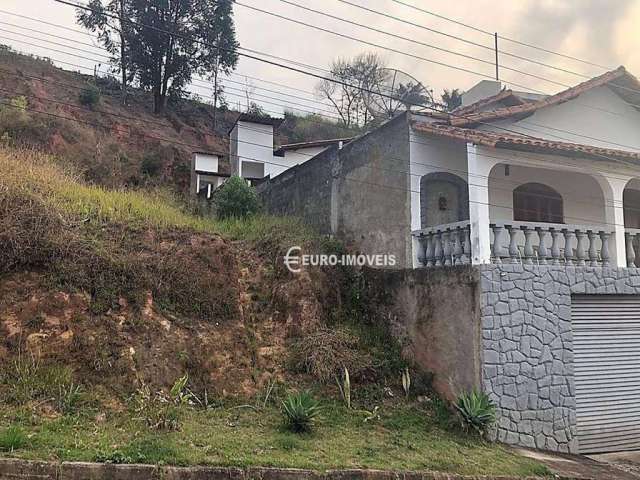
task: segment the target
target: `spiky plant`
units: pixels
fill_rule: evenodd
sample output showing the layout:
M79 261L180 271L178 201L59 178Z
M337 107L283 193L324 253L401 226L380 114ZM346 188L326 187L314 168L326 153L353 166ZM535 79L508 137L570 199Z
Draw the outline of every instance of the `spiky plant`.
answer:
M474 430L483 436L486 431L496 420L495 409L495 405L486 393L477 391L475 389L470 392L461 394L458 398L455 406L460 416L462 425L465 430Z
M282 411L284 418L285 427L289 430L295 433L301 433L310 432L313 428L321 410L319 403L307 392L288 394L286 399L282 402Z

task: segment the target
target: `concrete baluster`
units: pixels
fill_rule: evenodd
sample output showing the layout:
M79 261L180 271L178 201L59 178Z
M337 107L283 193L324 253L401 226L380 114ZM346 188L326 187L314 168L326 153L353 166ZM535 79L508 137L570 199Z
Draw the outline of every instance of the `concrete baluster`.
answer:
M563 229L562 231L564 235L565 242L564 247L564 251L565 265L574 265L574 255L572 243L573 243L574 232L567 229Z
M417 260L420 265L426 265L426 238L424 234L420 234L418 238Z
M462 259L464 264L471 263L471 247L470 230L470 226L466 226L463 230L464 239L463 250L463 255Z
M577 265L580 266L586 266L586 260L587 256L586 251L584 244L584 240L586 239L586 232L576 228L575 232L577 239L577 249L576 247Z
M462 258L463 252L461 235L460 234L462 228L458 227L450 233L453 237L453 250L454 262L453 260L454 265L458 265L462 264Z
M434 237L433 233L428 233L426 242L427 242L425 258L426 256L426 267L433 267L435 258L434 251L435 244Z
M442 234L443 253L444 257L444 262L443 262L445 266L452 266L452 258L451 254L452 254L451 237L449 231L443 231Z
M596 232L589 230L587 234L589 240L589 244L588 255L590 261L589 265L593 267L598 266L598 254L596 242L597 238Z
M492 246L492 251L494 259L492 263L498 264L502 263L501 255L502 257L502 235L503 227L496 225L491 225L493 230L494 238Z
M635 261L636 255L634 249L633 240L634 235L627 232L625 234L626 247L626 251L627 267L635 267Z
M441 232L437 231L434 234L434 243L435 241L434 254L435 259L434 266L438 267L443 265L443 257L442 259L443 251L442 240L441 236Z
M509 252L510 258L510 263L515 264L519 263L519 251L517 245L517 229L510 225L505 225L505 229L506 228L510 236Z
M607 267L610 266L610 257L608 241L609 241L610 233L604 231L600 231L599 234L602 243L601 254L603 267Z
M532 265L533 263L534 250L533 249L533 239L532 237L534 232L527 226L522 226L521 229L523 230L525 238L524 253L524 259L523 263L527 265Z
M560 243L559 239L560 237L560 232L552 227L550 231L552 238L551 254L552 260L552 265L561 265L560 258L561 258Z
M537 232L539 240L538 249L538 261L540 265L547 265L548 250L546 246L546 238L547 230L541 227L536 227Z

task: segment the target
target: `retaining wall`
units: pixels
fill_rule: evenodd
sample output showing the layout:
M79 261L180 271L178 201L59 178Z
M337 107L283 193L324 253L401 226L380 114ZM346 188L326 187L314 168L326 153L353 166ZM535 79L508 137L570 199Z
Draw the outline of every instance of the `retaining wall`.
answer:
M571 322L571 296L578 294L640 294L640 269L505 265L479 266L481 273L480 305L482 329L483 388L498 405L498 423L494 435L500 442L561 452L579 453L576 426L576 407L574 373L573 336Z

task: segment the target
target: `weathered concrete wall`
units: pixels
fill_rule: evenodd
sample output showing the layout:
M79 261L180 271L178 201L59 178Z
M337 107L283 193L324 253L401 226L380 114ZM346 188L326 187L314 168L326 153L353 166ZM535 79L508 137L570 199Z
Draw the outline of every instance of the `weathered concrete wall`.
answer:
M640 269L503 265L487 265L481 267L481 285L480 304L482 328L483 388L498 405L497 439L507 443L556 451L578 453L579 449L576 427L576 408L573 357L573 337L571 321L571 294L640 294Z
M453 401L459 393L480 387L481 370L480 355L481 341L479 301L479 270L473 266L461 267L430 269L410 269L398 271L366 269L364 274L367 285L367 300L376 305L378 315L383 315L391 325L392 334L401 341L405 355L423 369L433 374L433 385L438 392Z
M411 231L409 156L409 129L406 116L402 115L391 121L384 126L346 145L338 154L340 160L334 185L333 206L335 233L352 249L371 254L392 254L396 256L397 265L401 267L411 267L413 261L412 254Z
M332 234L331 223L331 208L332 186L334 180L332 169L338 158L338 149L334 146L324 151L317 156L300 165L294 167L272 179L257 186L258 193L266 211L275 215L283 215L300 217L321 234Z
M310 160L258 186L258 192L267 211L273 214L299 216L321 233L335 233L351 250L371 254L395 254L398 267L410 266L412 259L412 248L410 230L409 151L409 130L406 115L401 115L378 129L351 142L341 149L331 147Z

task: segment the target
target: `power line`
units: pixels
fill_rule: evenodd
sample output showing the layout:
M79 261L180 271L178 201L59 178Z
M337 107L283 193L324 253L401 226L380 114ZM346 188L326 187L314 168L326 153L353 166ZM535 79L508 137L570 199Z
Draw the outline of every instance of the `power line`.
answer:
M351 2L347 0L335 0L337 1L363 10L372 13L431 32L440 35L457 40L464 43L494 52L496 48L458 36L441 31L383 12ZM551 69L570 74L587 79L592 77L588 75L569 70L515 54L511 52L499 49L498 52L503 55L531 63Z
M354 85L341 80L306 71L299 68L286 65L270 60L241 52L237 54L251 59L299 73L335 83L336 84L352 88L359 88L361 91L386 97L398 101L396 97L366 88ZM168 35L191 40L198 44L219 49L219 50L230 51L231 49L198 40L186 35L176 32L172 32L149 25L127 20L127 23L140 27L151 29ZM469 119L466 116L444 111L431 105L416 102L412 104L416 106L421 106L432 111L445 114L451 116ZM485 124L496 130L500 130L535 139L535 137L500 126L484 122L477 122L480 124ZM54 0L55 2L94 12L96 11L84 5L81 5L64 0ZM596 154L596 156L609 160L617 161L610 157L600 154ZM116 16L102 13L103 15L118 19ZM241 50L247 50L245 47Z
M235 4L258 12L310 28L337 36L371 46L382 49L418 60L471 74L480 77L493 79L493 76L487 74L462 67L456 66L439 61L386 46L332 30L298 20L279 14L248 5L236 0ZM512 82L508 82L514 85L524 89L534 90L530 87ZM54 0L58 2L63 0Z
M289 0L279 0L283 3L297 7L304 10L352 25L367 29L379 33L419 45L465 58L493 66L495 66L495 62L451 50L427 43L370 26L314 9L299 4ZM512 71L527 76L548 82L557 85L565 87L569 87L569 85L534 74L504 65L500 65L501 69Z
M612 68L600 65L596 63L558 52L550 50L504 36L499 35L500 39L505 40L512 43L531 48L568 59L606 70L612 70ZM400 0L391 0L396 3L449 22L459 25L477 32L492 36L494 35L494 33L453 19L445 16L416 6Z
M516 182L497 178L487 175L472 174L464 170L451 169L437 165L409 161L409 165L417 165L438 168L438 171L448 171L462 174L467 177L485 178L494 182L503 183L513 185L521 185L521 182ZM27 95L28 97L40 100L59 104L80 110L132 120L139 120L138 118L105 111L93 110L77 105L36 96L37 95ZM108 129L109 127L68 117L64 117L48 112L44 112L30 108L34 112L48 115ZM369 168L388 171L395 173L407 174L413 176L421 177L421 174L389 168L368 166L366 167ZM603 200L606 207L606 200L598 197L590 197L597 200L597 202L587 202L579 200L573 200L574 203L588 204L598 206L602 206ZM238 140L239 143L262 147L268 149L273 153L273 145L267 145L251 142ZM263 159L256 159L243 156L242 158L259 161L269 164L290 168L291 166L287 164L281 164L267 161ZM196 147L196 145L192 145L181 142L176 142L166 137L161 137L149 136L162 141ZM435 146L439 149L450 149L440 145L436 146L434 143L418 142L410 140L410 143L415 143L432 147ZM493 186L491 190L500 190L512 192L514 189L507 189ZM186 128L192 130L197 133L208 133L188 126ZM302 155L312 158L316 155L301 152L297 152ZM504 161L504 158L487 155L482 155L488 158L493 158ZM583 191L577 192L565 191L564 194L576 193L583 194ZM166 128L167 125L157 122L150 121ZM0 91L16 94L19 92L10 92L4 89L0 89ZM471 186L484 186L471 183L468 184ZM539 195L541 197L552 198L551 196Z

